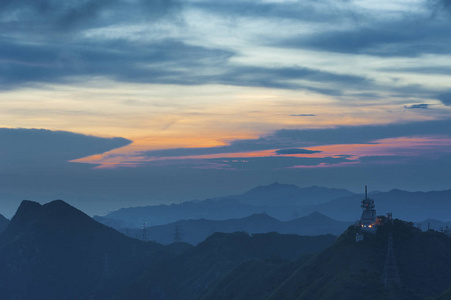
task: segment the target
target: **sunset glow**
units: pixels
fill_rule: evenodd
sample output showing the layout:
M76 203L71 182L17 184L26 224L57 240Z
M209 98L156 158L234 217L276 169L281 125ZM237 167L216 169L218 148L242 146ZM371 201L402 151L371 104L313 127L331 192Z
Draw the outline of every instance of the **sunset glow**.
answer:
M378 1L376 5L369 1L233 1L218 3L206 0L171 1L25 1L0 3L0 33L0 153L2 157L0 193L13 200L31 197L77 199L88 206L95 197L118 201L167 203L187 198L212 197L221 192L237 193L257 184L269 184L277 180L284 183L336 186L352 189L376 178L379 189L386 190L393 186L424 190L448 188L451 158L449 149L451 136L451 75L450 42L451 22L449 6L441 0ZM114 194L112 186L122 188Z

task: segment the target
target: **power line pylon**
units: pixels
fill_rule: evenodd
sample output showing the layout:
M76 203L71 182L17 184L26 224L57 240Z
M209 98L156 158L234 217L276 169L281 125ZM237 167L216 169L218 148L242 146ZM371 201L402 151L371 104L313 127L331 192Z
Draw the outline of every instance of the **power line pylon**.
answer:
M400 286L400 279L398 270L393 250L393 238L392 233L389 233L388 242L388 246L387 255L384 267L383 276L383 280L385 289L388 290L392 290L396 286Z
M143 241L147 241L148 240L147 235L147 224L145 221L142 226L142 239Z
M181 227L180 225L176 225L175 229L174 238L174 242L176 243L180 243L182 241L181 234Z

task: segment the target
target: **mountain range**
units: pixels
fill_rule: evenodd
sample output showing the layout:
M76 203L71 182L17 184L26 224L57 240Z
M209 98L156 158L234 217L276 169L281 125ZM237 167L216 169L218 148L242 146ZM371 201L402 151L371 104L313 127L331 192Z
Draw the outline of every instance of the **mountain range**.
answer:
M260 186L240 195L219 197L202 201L189 201L179 204L124 208L110 213L102 217L96 216L97 220L116 228L140 228L146 223L148 227L176 222L181 220L198 219L221 220L246 218L251 215L265 213L282 221L288 221L317 212L338 220L352 222L360 218L361 210L360 203L364 196L341 189L333 189L321 187L300 188L294 185L288 185L276 183L266 186ZM384 215L390 211L396 218L417 222L432 218L438 220L451 221L451 190L424 192L409 192L395 189L388 192L373 192L368 195L374 199L378 215Z
M329 188L314 186L302 188L292 184L281 184L276 182L272 184L264 186L259 186L239 195L232 195L221 197L213 198L213 200L226 199L234 199L243 204L258 206L310 206L324 203L336 198L354 195L355 194L345 189Z
M355 195L351 192L343 189L336 189L312 186L314 187L301 188L295 185L274 183L266 186L260 186L250 190L240 195L235 195L218 197L201 201L188 201L178 204L124 208L110 213L103 217L102 223L115 224L115 227L141 227L145 223L149 226L161 225L181 220L196 219L200 219L221 220L243 218L255 214L266 213L277 219L284 221L290 220L306 215L315 211L312 205L315 203L324 203L330 200L346 196Z
M311 236L316 235L329 234L338 235L345 231L351 223L349 222L338 221L316 212L307 216L284 222L278 220L264 213L260 214L256 214L240 219L216 220L199 219L195 220L183 220L163 225L154 226L146 228L116 228L121 232L131 237L142 239L145 233L146 238L163 244L169 244L174 242L175 235L176 231L179 231L180 238L185 242L195 245L204 240L210 235L216 232L231 233L239 231L243 231L251 234L275 232L285 234L293 234Z
M0 294L2 299L154 299L162 300L223 299L450 299L451 291L451 238L442 233L431 230L423 232L411 223L396 219L382 223L375 234L364 234L364 241L357 242L355 237L359 230L356 226L351 226L337 238L333 235L305 236L278 233L250 234L244 232L224 233L215 233L194 247L184 243L176 243L166 246L152 242L145 242L130 238L96 221L63 201L57 200L44 205L24 200L7 227L0 235ZM392 278L396 272L400 281L389 281L385 286L383 278ZM391 254L387 273L385 267ZM257 214L256 218L269 217ZM315 219L321 216L313 215Z

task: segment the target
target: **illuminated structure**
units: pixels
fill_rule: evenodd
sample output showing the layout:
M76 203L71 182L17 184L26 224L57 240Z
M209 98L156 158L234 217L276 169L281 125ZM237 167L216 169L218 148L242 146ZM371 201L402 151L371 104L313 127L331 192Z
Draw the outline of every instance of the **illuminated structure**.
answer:
M362 209L363 209L359 224L362 230L364 231L371 232L375 232L377 228L376 219L376 213L374 201L373 199L368 198L367 193L367 186L365 186L365 198L362 200L361 205Z

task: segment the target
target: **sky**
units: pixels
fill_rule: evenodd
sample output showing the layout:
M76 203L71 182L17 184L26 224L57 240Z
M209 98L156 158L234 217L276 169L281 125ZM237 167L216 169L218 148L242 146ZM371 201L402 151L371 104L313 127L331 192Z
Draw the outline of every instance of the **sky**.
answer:
M176 202L244 192L250 188L275 182L294 184L303 187L314 185L345 188L359 192L366 183L373 190L443 190L451 187L451 0L402 0L388 1L348 0L322 1L270 0L260 1L232 0L225 3L205 0L5 0L0 2L0 196L4 215L11 216L22 199L46 202L60 198L91 214L101 214L123 207Z

